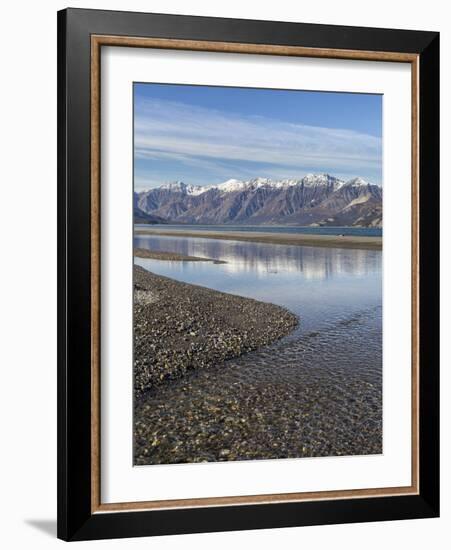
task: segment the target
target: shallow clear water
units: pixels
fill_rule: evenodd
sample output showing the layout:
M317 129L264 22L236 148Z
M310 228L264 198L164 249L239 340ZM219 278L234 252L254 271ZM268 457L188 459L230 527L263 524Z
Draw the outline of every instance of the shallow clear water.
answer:
M380 251L295 246L221 240L140 235L135 238L135 246L221 260L228 263L216 264L208 262L180 262L135 258L135 263L155 273L189 283L285 306L301 318L300 330L318 330L357 313L381 305L381 280L382 256Z
M239 231L262 232L279 233L302 234L327 235L371 236L378 237L382 237L382 228L348 227L311 227L289 226L257 225L258 226L246 225L192 225L186 224L171 225L167 224L161 225L137 224L134 226L139 229L149 229L154 228L158 229L183 230L191 231L196 230L225 231Z
M138 235L134 246L222 260L228 263L159 261L135 257L135 263L157 274L222 291L282 305L299 316L300 324L292 334L268 347L203 371L194 372L188 376L149 393L136 409L136 415L144 420L137 432L141 438L163 437L165 444L136 459L138 464L290 457L371 454L382 452L382 255L381 251L280 245L208 239Z

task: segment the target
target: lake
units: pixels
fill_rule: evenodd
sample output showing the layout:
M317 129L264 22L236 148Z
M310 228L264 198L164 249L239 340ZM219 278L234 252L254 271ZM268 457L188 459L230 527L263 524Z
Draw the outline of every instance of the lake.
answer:
M167 447L163 457L156 451L149 463L219 460L221 456L237 460L267 458L376 454L382 452L382 251L271 244L172 236L136 235L134 246L220 260L227 263L162 261L135 257L135 263L154 273L181 281L284 306L300 318L299 326L288 336L272 345L214 367L192 373L182 379L151 391L135 410L136 415L145 410L148 420L160 435L163 416L166 434L179 451L173 461ZM222 441L222 451L213 450L207 444L197 445L192 441L204 441L205 430Z
M163 230L170 230L191 231L196 230L229 232L232 231L258 232L298 234L325 235L338 235L355 236L382 237L382 228L348 227L312 227L290 226L260 225L255 226L247 225L202 225L160 224L156 225L142 224L135 224L136 229L144 229L155 228Z

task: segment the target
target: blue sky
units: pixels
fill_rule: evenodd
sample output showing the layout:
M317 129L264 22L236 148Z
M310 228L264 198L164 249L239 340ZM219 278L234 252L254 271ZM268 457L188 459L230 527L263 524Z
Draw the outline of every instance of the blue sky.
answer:
M274 179L299 178L308 173L327 173L346 179L359 176L378 184L382 184L382 99L381 95L241 88L134 83L134 140L135 190L148 189L170 181L180 180L193 185L217 184L231 178L244 180L260 176Z

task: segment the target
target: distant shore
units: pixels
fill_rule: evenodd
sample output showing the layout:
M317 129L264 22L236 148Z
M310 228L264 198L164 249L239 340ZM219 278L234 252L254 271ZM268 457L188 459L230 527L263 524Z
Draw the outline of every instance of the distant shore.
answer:
M211 262L217 264L222 264L227 262L215 259L195 256L191 256L182 254L176 252L160 251L156 251L147 249L139 248L134 248L134 256L136 257L160 260L171 261L179 261L183 262L187 261L192 262Z
M150 235L197 237L224 240L228 240L258 242L272 244L277 244L307 246L321 246L339 248L368 249L371 250L382 250L382 237L326 235L280 233L236 231L219 232L212 230L184 230L182 226L180 229L157 229L154 227L147 229L141 228L135 231L135 235Z
M297 316L280 306L213 290L199 286L180 282L155 274L135 265L134 270L134 380L136 397L166 381L183 377L187 371L220 364L227 359L233 358L271 343L290 333L298 324Z

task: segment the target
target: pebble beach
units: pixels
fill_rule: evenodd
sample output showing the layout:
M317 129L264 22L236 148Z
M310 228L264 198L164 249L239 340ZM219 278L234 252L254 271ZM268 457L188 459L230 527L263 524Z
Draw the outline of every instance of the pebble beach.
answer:
M219 292L156 275L135 265L134 270L134 371L135 393L137 397L157 386L182 377L190 371L217 364L269 344L290 333L299 322L296 316L280 306Z

